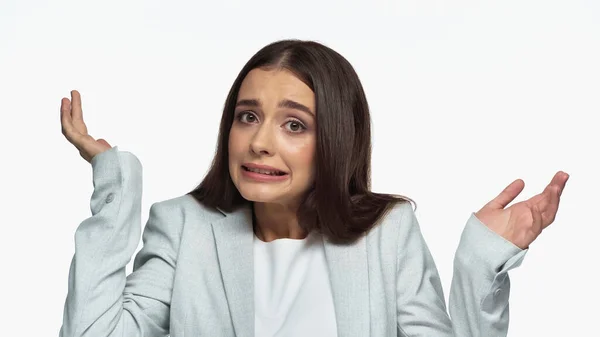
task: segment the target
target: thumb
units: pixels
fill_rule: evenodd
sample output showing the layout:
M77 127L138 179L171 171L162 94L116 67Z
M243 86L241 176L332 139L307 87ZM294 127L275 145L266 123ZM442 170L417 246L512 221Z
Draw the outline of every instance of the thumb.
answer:
M519 195L524 188L524 181L521 179L517 179L510 184L495 198L486 204L485 207L496 209L503 209L512 201Z
M97 141L98 142L109 147L112 147L107 141L101 138L97 139Z

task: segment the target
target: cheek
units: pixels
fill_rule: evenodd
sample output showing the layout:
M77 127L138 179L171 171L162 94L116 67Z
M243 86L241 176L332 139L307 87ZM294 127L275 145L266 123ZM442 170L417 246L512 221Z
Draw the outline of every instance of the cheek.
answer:
M238 164L239 157L242 150L243 142L242 138L239 132L236 131L234 127L230 131L228 146L228 159L230 174L237 175L235 168ZM236 178L232 177L234 180Z
M235 155L239 153L243 147L243 140L242 133L234 127L232 127L230 131L228 145L228 150L230 159L235 159Z
M293 144L289 144L286 151L287 152L287 156L293 169L296 173L307 177L305 178L311 179L314 174L314 160L316 149L316 145L314 139L309 138L301 142L296 142Z

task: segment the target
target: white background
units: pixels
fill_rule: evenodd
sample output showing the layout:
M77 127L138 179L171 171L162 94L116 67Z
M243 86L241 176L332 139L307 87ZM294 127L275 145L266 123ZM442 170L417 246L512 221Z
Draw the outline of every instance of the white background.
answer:
M200 183L212 159L223 102L232 82L245 62L261 47L280 38L312 39L327 45L344 55L354 66L362 81L372 110L373 144L372 178L374 191L404 194L416 200L419 221L442 278L447 301L452 274L452 261L465 220L516 178L522 178L527 185L517 202L539 193L559 169L571 174L556 221L533 243L522 265L510 272L511 282L509 336L591 336L596 330L600 312L598 191L600 186L598 157L600 97L600 3L596 1L511 0L507 1L389 1L383 2L273 1L225 2L177 1L1 1L0 6L0 140L2 151L0 170L2 232L0 236L2 320L2 336L57 336L60 328L76 227L91 214L89 202L92 191L91 168L60 132L59 103L73 88L81 91L85 118L90 134L137 155L144 167L143 226L152 203L182 195Z

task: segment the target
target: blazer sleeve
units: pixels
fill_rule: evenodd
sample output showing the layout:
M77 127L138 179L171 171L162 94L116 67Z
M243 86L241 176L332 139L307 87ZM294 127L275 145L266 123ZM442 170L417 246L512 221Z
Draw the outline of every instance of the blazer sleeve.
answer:
M59 337L88 337L105 336L143 337L164 336L169 334L170 312L170 303L181 229L167 202L152 203L149 217L143 233L143 247L134 258L133 272L126 276L126 267L139 243L141 227L142 167L138 159L130 152L120 151L116 146L93 157L92 164L94 189L90 201L92 216L81 222L75 233L75 252L70 265L68 280L68 289Z
M455 255L453 275L449 300L449 314L448 316L443 290L437 268L421 232L419 224L411 205L407 203L402 205L403 209L399 232L397 268L397 314L398 336L407 337L435 336L444 337L498 337L507 335L508 325L508 304L510 285L507 271L520 265L527 250L522 250L489 229L472 214L465 227Z

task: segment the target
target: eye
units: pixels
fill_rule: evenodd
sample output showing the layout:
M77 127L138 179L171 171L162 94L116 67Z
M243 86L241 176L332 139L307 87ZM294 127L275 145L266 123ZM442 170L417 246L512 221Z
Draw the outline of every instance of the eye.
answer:
M257 119L255 115L248 111L243 111L237 115L237 120L238 120L244 123L252 123L256 122Z
M306 130L306 128L303 123L298 120L291 120L286 123L286 126L288 126L288 130L289 130L294 133L298 133L304 131L302 130Z

